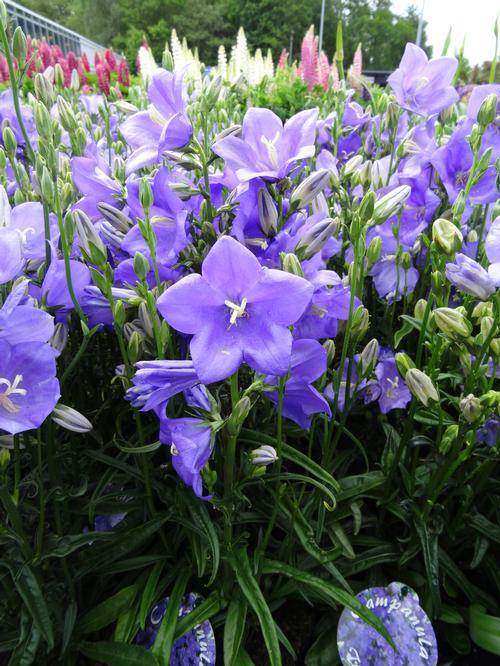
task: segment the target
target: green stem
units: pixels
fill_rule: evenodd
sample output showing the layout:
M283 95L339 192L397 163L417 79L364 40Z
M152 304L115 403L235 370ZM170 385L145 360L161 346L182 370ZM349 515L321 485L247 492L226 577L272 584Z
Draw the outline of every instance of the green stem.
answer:
M234 471L237 439L237 435L229 435L224 460L224 489L226 498L232 496L234 481ZM233 411L239 399L238 370L230 378L230 390L232 407Z

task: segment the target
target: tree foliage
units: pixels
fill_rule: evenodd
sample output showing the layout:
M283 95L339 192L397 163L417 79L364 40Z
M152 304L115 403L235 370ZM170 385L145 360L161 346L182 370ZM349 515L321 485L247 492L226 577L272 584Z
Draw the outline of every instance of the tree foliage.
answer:
M190 45L198 47L201 58L208 64L216 62L218 44L230 46L240 25L244 26L250 48L271 49L276 60L282 48L289 49L292 42L292 56L299 56L302 37L310 25L314 24L318 33L322 0L288 0L284 3L273 0L143 0L139 3L134 0L115 0L108 2L96 0L25 0L27 6L105 45L111 44L116 50L124 52L133 63L138 46L145 36L159 60L165 43L174 27L181 39L185 37ZM347 63L351 62L358 43L362 43L365 68L373 69L392 69L398 64L406 42L415 40L418 22L418 12L411 6L403 17L394 13L391 0L326 0L323 47L331 59L335 50L336 25L341 19L344 26L344 56Z

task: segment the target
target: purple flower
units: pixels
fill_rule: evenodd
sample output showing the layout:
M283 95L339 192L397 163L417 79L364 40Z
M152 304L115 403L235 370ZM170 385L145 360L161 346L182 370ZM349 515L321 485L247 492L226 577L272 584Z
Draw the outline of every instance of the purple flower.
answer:
M0 284L4 284L14 279L20 272L24 264L24 259L22 251L22 247L20 234L16 230L9 227L0 227L0 256L2 259L0 265Z
M183 92L182 75L170 72L163 69L158 69L153 73L148 93L151 104L148 110L139 112L127 119L121 126L121 132L133 151L127 160L126 169L128 174L141 168L161 161L163 152L182 147L190 140L192 133L192 127L186 114Z
M27 280L15 286L0 309L0 341L6 341L13 345L46 342L51 338L54 332L54 318L48 313L33 306L30 298L26 296Z
M412 293L418 281L419 275L418 271L412 266L406 271L396 259L395 255L388 255L376 263L369 274L373 277L374 287L381 298L385 298L389 302L401 299L405 293Z
M493 415L484 422L483 426L479 427L476 433L476 441L491 447L496 446L500 432L500 420L497 416Z
M28 345L23 344L12 345L2 339L0 343L0 429L10 434L15 434L39 427L54 408L60 396L59 385L56 375L55 350L47 344L42 342L32 342Z
M74 206L84 211L92 220L96 221L102 217L96 206L100 203L106 203L118 207L118 199L122 193L122 187L119 182L113 179L110 174L110 168L98 154L94 155L89 154L85 157L72 157L71 162L72 177L76 187L83 196Z
M194 335L189 345L194 367L201 381L206 384L226 378L235 372L243 361L259 372L279 376L286 373L289 366L293 338L287 327L299 319L310 301L313 289L312 285L304 279L282 271L263 268L255 256L245 247L229 236L223 236L216 242L203 262L201 275L191 274L173 285L158 299L157 305L160 312L169 324L182 333Z
M352 403L353 399L362 399L365 405L376 400L380 397L381 391L379 384L373 380L368 381L365 379L360 380L358 377L358 367L359 355L356 355L351 362L351 371L349 385L349 397ZM337 403L337 408L339 412L343 412L345 408L346 392L348 381L349 359L346 359L342 372L339 387ZM325 388L324 393L326 398L333 404L335 400L335 388L334 383L330 383ZM341 369L337 369L337 374L340 370Z
M24 145L25 141L16 114L13 99L12 89L10 87L0 94L0 123L3 127L4 122L7 121L13 132L17 142L20 145ZM31 143L36 140L37 134L32 112L29 106L21 104L21 115Z
M451 84L458 64L456 58L444 57L435 58L429 61L424 51L414 44L408 43L406 47L398 69L390 75L388 81L394 92L400 105L405 109L421 115L428 115L439 112L453 104L458 100L458 94Z
M326 351L317 340L302 339L293 341L289 373L289 377L285 386L283 401L283 414L304 429L308 429L311 423L312 415L318 413L325 413L331 417L331 411L328 403L324 397L312 386L312 382L319 378L326 370L327 362ZM278 404L278 392L265 393L267 398ZM268 376L264 380L266 384L278 384L278 377Z
M200 419L191 417L172 419L164 417L161 421L160 434L160 442L171 446L172 464L175 470L184 483L192 487L196 495L202 499L210 499L210 496L203 496L201 471L208 461L212 450L212 429L210 425Z
M239 181L245 181L258 177L272 181L278 180L288 175L298 161L312 157L315 153L315 141L317 109L305 110L295 115L286 122L284 126L278 116L268 109L258 108L250 108L244 116L241 138L231 135L220 140L213 145L213 152L225 160L226 167L234 172Z
M446 264L445 272L448 280L459 290L476 297L481 300L486 301L496 291L494 280L480 264L461 253L457 253L454 263L450 263Z
M47 306L57 308L56 318L65 317L74 307L69 291L66 276L64 259L58 260L53 256L50 266L44 278L41 288L41 295L46 297ZM70 260L70 271L74 292L78 303L82 301L85 293L85 289L91 282L90 272L87 266L82 262Z
M500 287L500 218L497 218L492 224L486 237L485 244L485 252L487 257L490 262L490 265L488 269L488 273L494 282L496 287Z
M193 365L192 361L172 360L157 360L155 361L141 361L135 365L138 369L132 380L135 385L126 392L126 399L130 400L132 405L142 411L154 410L159 417L165 415L166 406L170 398L179 393L192 388L200 383L199 379Z
M477 114L482 103L488 95L493 94L497 96L496 115L495 120L488 125L483 136L482 145L486 147L491 148L493 152L492 157L493 161L500 156L500 84L487 84L485 85L479 85L475 86L470 96L467 112L467 117L477 122Z
M21 240L23 256L25 260L42 261L45 257L45 232L43 207L41 203L35 202L28 202L17 205L11 210L11 228L17 231ZM49 217L50 238L52 245L57 245L59 238L59 230L56 216L50 212Z
M410 391L404 382L397 369L394 353L388 349L385 349L380 351L379 362L375 369L375 374L377 378L381 393L378 399L379 404L382 414L386 414L393 409L400 408L404 408L411 400L411 395Z

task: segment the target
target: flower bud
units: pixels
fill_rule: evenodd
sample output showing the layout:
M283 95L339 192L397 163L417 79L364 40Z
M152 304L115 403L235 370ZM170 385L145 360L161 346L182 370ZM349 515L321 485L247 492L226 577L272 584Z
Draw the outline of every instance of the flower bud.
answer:
M406 353L402 352L398 352L395 356L395 360L397 367L398 371L403 378L410 369L415 368L415 365L411 359Z
M370 268L380 259L382 248L382 238L379 236L375 236L371 241L367 249L366 255L368 262L368 268Z
M218 74L210 83L206 89L205 94L205 98L207 103L209 107L213 107L216 103L219 97L222 87L222 77Z
M332 365L335 357L336 349L335 343L333 339L328 339L323 342L323 346L327 353L327 364L329 368Z
M309 259L321 250L326 243L336 231L337 225L337 221L331 218L325 218L315 224L308 230L304 234L295 248L295 253L305 259Z
M474 394L470 394L460 400L460 409L465 419L470 423L477 421L480 417L482 413L481 403L480 399L473 395Z
M229 435L233 436L238 434L251 409L252 405L250 398L247 396L243 396L234 407L230 416L227 422L227 428Z
M128 357L131 364L135 364L139 360L141 353L142 341L142 337L139 332L135 330L131 334L129 338L128 345Z
M221 140L221 139L225 138L229 136L238 136L241 134L242 126L238 124L236 124L226 128L216 135L213 141L214 144Z
M22 29L19 25L15 30L13 35L12 42L12 51L14 56L17 60L19 64L23 64L26 60L27 52L27 39Z
M442 455L446 455L458 437L459 427L456 423L452 425L448 426L444 432L438 447L439 451Z
M487 406L485 407L493 408L497 407L500 403L500 391L490 390L481 396L480 400L482 405Z
M355 155L349 159L344 165L343 172L345 176L350 176L360 168L363 162L363 157L360 155Z
M144 282L150 270L150 266L149 262L145 256L140 252L136 252L134 256L133 263L134 271L140 281Z
M146 215L148 215L152 205L154 201L154 197L151 185L147 177L143 177L140 181L139 186L139 197L141 205Z
M44 165L42 172L42 177L40 181L40 188L43 200L49 204L53 201L54 193L54 185L48 169Z
M365 222L369 221L373 216L376 198L376 194L371 190L365 194L361 202L359 209L359 216L362 221Z
M282 260L282 264L283 270L292 274L296 275L300 277L305 277L302 269L301 264L297 256L292 253L288 253L283 256Z
M113 318L115 325L119 327L119 328L123 328L126 320L126 314L124 305L122 301L119 300L115 302L114 301L112 309L113 313Z
M420 370L416 368L410 368L404 376L405 382L412 393L424 406L428 405L429 400L438 401L439 397L438 393L430 377Z
M351 330L354 337L362 338L368 330L370 317L369 312L366 307L360 306L354 311L352 319L352 326Z
M301 208L306 206L311 203L313 199L327 187L330 179L330 170L326 169L322 169L312 173L303 180L293 192L290 199L291 204L294 204Z
M441 332L452 339L456 339L457 337L468 338L472 332L472 325L469 321L459 310L446 307L440 307L433 311L435 323Z
M477 120L480 127L484 129L489 125L494 122L497 114L497 110L498 98L496 94L490 94L486 96L479 108L477 116Z
M68 328L65 324L61 322L57 322L54 328L54 332L49 341L49 344L57 351L59 356L63 352L66 346L68 339Z
M52 105L54 98L54 89L52 84L48 77L41 73L36 73L34 80L34 88L37 99L47 106Z
M12 159L15 155L17 150L17 141L13 132L10 126L3 126L3 141L7 155Z
M264 187L258 191L258 208L260 224L262 229L267 236L273 236L276 234L278 226L278 212L273 198L267 189Z
M380 350L380 346L378 340L374 338L375 339L370 340L361 352L358 365L359 371L361 377L368 377L372 372L378 360Z
M97 208L102 215L107 219L116 230L124 234L125 234L133 227L133 222L120 210L110 204L104 203L97 204Z
M7 11L4 3L3 0L0 0L0 23L4 30L7 28L8 20Z
M154 335L154 331L152 319L146 303L142 302L138 308L138 318L141 324L142 328L148 337L152 338Z
M60 121L65 130L69 132L75 131L78 127L78 123L74 112L70 105L62 96L58 96L57 101L57 107Z
M417 321L421 322L424 320L425 314L427 307L427 301L424 299L419 299L416 303L414 307L414 316Z
M439 218L433 223L432 230L432 237L435 244L446 254L450 255L456 253L461 249L463 242L463 238L460 229L452 222L443 218Z
M92 430L93 427L89 420L76 410L68 406L58 403L52 413L52 420L59 425L66 429L76 433L86 433Z
M47 108L43 102L36 102L34 110L34 116L36 128L40 136L46 138L51 137L52 133L52 120L49 112Z
M411 194L411 188L407 185L401 185L383 196L376 202L374 207L373 218L376 224L380 224L396 213Z
M323 192L321 192L315 197L311 203L311 206L313 214L317 214L319 213L325 216L329 216L330 212L330 207L326 198Z
M76 69L73 69L71 73L70 87L72 91L77 92L80 88L80 78Z
M472 317L479 320L484 317L489 317L493 316L493 304L490 302L479 302L474 308L472 312Z
M262 445L251 452L252 463L257 466L266 466L271 464L277 461L278 457L275 448L269 445Z
M56 63L54 67L54 81L57 87L62 88L64 88L64 73L60 64Z

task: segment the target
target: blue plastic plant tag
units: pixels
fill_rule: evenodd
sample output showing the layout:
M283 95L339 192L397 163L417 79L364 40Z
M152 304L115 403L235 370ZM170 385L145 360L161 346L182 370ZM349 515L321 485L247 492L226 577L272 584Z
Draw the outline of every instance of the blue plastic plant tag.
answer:
M420 606L417 594L409 587L401 583L394 582L385 588L381 587L367 589L357 595L358 600L380 618L394 640L395 651L382 636L353 612L347 609L342 612L337 630L337 643L343 666L436 666L438 657L435 633L428 617Z
M216 660L216 650L214 633L210 621L206 621L196 626L173 644L170 662L171 666L215 666ZM148 649L152 647L166 611L168 603L168 597L159 601L152 609L149 616L149 621L144 629L138 633L135 639L136 643ZM179 611L179 618L186 616L202 601L202 597L195 593L191 593L182 600Z

